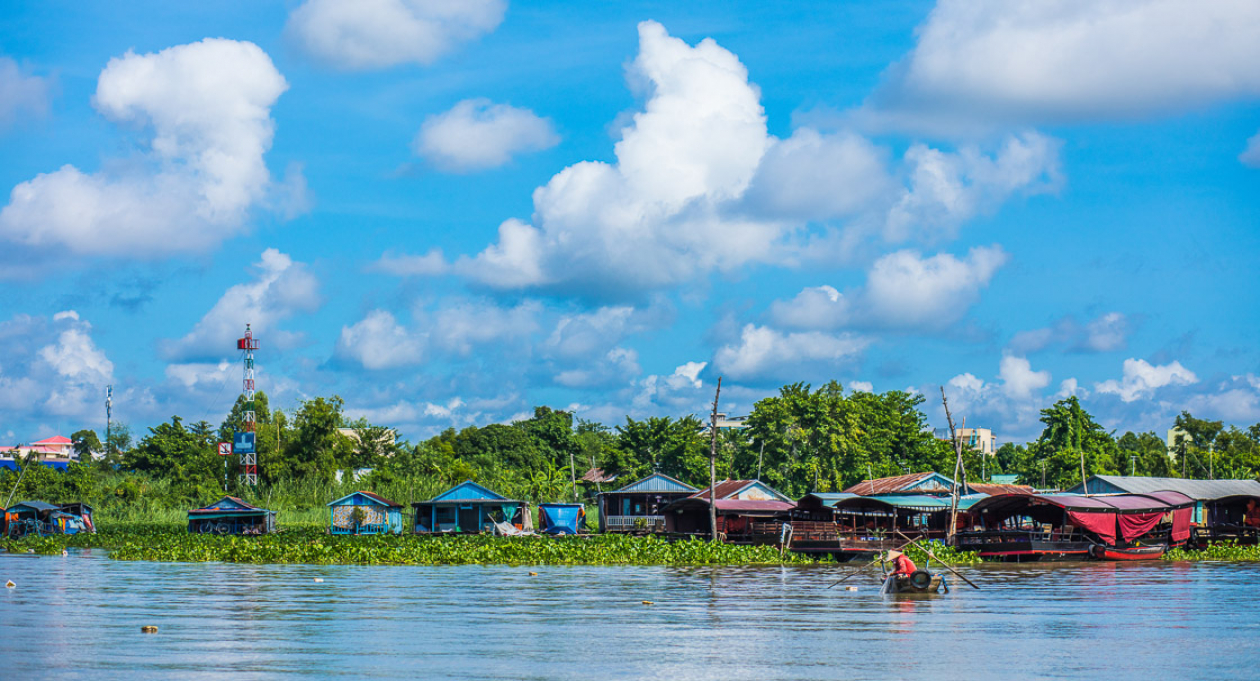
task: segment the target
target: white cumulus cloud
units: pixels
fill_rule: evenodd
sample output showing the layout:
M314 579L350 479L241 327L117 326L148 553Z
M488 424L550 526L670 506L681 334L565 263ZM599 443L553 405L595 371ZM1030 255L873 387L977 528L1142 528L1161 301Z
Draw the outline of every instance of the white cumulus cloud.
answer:
M1239 159L1243 164L1251 167L1260 168L1260 131L1248 140L1245 150L1240 154Z
M832 372L837 368L854 363L870 342L866 339L848 334L831 334L815 331L786 333L769 327L748 324L742 330L738 342L721 346L714 354L714 365L717 372L734 380L752 382L781 379L794 376L798 378L811 374Z
M507 5L505 0L307 0L290 14L286 30L308 54L337 68L348 70L378 69L406 63L429 64L459 45L491 32L502 22Z
M1050 383L1051 375L1049 371L1033 371L1030 362L1026 358L1007 355L1002 358L1000 363L999 376L1002 381L1003 392L1008 396L1015 399L1025 400L1039 393Z
M424 359L424 349L426 338L401 326L390 312L382 310L373 310L359 322L343 328L337 341L336 352L338 356L354 360L369 370L388 369L418 364Z
M137 256L206 250L242 229L250 209L266 201L273 184L263 158L272 143L274 125L269 110L288 85L265 52L252 43L212 38L142 56L131 52L111 60L100 75L93 104L102 115L121 124L145 126L153 132L143 159L111 164L97 173L86 173L69 164L16 186L0 215L0 237L30 248L64 248L74 253ZM302 187L301 181L289 181L287 188Z
M914 51L893 67L867 106L884 117L911 126L975 127L978 123L1029 123L1109 119L1189 109L1216 102L1260 95L1260 40L1260 4L1247 0L1148 0L941 0L919 31Z
M1194 373L1176 361L1163 365L1153 365L1144 360L1131 358L1124 361L1122 379L1112 379L1094 384L1097 393L1118 395L1124 403L1151 397L1158 389L1168 386L1184 386L1197 383L1199 379Z
M987 286L996 272L1007 260L1006 252L996 246L972 248L967 256L961 259L946 253L925 258L914 251L905 250L892 253L878 259L871 268L865 286L843 294L832 286L808 287L788 301L775 301L770 308L770 316L777 324L796 329L834 329L844 327L911 329L940 329L959 320L978 299L980 291Z
M177 340L165 340L158 345L164 356L173 360L216 358L234 354L235 340L242 337L246 323L265 347L280 348L290 347L300 341L300 336L278 328L281 322L301 312L313 312L322 305L319 280L301 263L294 262L291 257L274 249L266 249L255 267L257 274L253 281L230 287L189 333Z
M461 101L448 111L427 118L412 144L415 153L442 169L454 172L466 172L486 169L504 165L516 154L542 150L555 146L560 140L549 120L538 116L529 110L504 104L496 104L487 99L480 98Z

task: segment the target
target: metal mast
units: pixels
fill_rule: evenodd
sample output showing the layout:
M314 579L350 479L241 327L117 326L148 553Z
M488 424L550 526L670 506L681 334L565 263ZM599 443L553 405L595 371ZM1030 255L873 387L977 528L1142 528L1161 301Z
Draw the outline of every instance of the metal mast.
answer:
M106 401L107 423L105 450L105 454L108 455L110 450L110 444L112 424L112 385L108 385L106 389Z
M257 470L256 435L255 431L256 417L254 409L255 389L255 375L254 350L258 349L258 342L253 337L250 324L247 324L244 337L237 340L237 349L244 351L243 388L245 403L243 430L244 437L237 436L234 450L238 452L241 469L241 480L245 485L257 486Z

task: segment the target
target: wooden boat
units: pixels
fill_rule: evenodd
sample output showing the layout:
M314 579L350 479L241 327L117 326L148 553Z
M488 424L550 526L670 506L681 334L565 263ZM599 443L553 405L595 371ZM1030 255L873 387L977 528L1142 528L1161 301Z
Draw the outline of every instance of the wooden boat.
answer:
M1153 544L1143 546L1123 547L1097 545L1091 546L1090 553L1091 557L1101 560L1122 561L1159 560L1167 550L1167 544Z
M943 587L948 594L948 587L940 575L931 573L925 570L919 569L909 575L887 575L880 594L908 594L939 593Z

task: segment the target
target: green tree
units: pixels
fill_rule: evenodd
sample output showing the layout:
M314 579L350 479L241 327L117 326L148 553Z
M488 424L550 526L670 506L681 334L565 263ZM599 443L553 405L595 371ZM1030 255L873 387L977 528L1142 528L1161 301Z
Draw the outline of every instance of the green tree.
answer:
M94 454L99 454L104 452L104 447L100 441L95 431L88 429L83 429L73 433L71 437L76 458L84 462L91 462Z

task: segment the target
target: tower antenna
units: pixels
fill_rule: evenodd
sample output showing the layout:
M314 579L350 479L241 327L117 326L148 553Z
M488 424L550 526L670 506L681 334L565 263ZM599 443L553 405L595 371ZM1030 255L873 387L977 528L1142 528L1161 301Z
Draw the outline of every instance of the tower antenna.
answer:
M239 461L241 468L240 478L243 483L250 486L257 486L257 462L255 425L256 417L254 409L255 389L255 375L254 352L259 346L258 341L253 336L250 324L247 323L245 335L237 341L237 349L244 351L243 386L243 394L245 401L243 431L236 435L233 451L239 454Z

